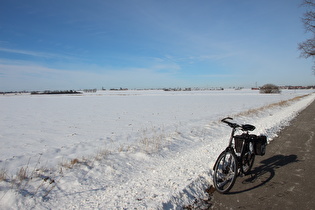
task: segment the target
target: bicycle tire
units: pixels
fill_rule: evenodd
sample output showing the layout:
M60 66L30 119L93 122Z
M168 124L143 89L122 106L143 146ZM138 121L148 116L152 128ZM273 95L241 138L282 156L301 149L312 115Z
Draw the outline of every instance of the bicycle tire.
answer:
M250 172L254 163L255 158L255 154L252 153L248 151L249 152L246 152L243 156L242 154L241 161L242 166L240 167L241 171L244 175L248 175Z
M238 169L236 156L233 152L229 151L223 151L219 156L214 167L213 183L215 188L218 192L223 194L229 192L229 191L233 186L235 182L238 173L237 170Z

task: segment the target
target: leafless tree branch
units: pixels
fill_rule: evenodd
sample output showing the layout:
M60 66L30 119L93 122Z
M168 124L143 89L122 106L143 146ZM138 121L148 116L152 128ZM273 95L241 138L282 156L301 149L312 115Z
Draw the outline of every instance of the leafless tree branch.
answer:
M300 56L306 58L315 58L315 0L303 0L302 6L303 6L307 8L307 10L304 14L302 21L304 25L306 32L308 32L312 33L312 37L314 38L307 39L307 40L303 42L298 44L298 48L301 52ZM315 75L315 62L312 69Z

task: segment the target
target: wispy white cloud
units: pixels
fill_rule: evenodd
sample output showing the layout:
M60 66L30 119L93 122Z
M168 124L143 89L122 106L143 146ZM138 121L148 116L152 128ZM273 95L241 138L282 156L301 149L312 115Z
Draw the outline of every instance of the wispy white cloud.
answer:
M102 68L101 71L99 66L97 70L90 69L90 71L85 71L81 69L75 70L68 70L44 67L37 64L27 63L23 63L22 61L12 62L0 60L0 91L4 90L8 91L15 90L32 90L55 89L63 89L98 88L104 87L109 88L123 87L134 88L145 88L171 86L180 83L180 80L175 78L174 73L178 67L176 66L158 65L145 68L128 68L120 69Z
M52 58L56 58L71 59L75 59L75 57L64 55L49 53L42 52L32 51L17 49L13 49L0 47L0 51L8 53L21 54L35 57Z
M208 74L204 75L200 75L197 77L210 78L229 78L242 77L241 75L231 74Z
M235 53L231 52L227 52L227 53L214 54L202 55L196 57L192 57L192 59L197 60L204 61L208 60L211 61L215 61L231 57L238 55L240 53L234 52Z
M180 65L180 63L189 63L191 64L201 62L214 62L240 55L242 53L238 52L234 52L218 53L212 52L214 53L195 55L190 55L184 56L186 55L179 56L175 56L167 55L163 58L165 62L168 62Z

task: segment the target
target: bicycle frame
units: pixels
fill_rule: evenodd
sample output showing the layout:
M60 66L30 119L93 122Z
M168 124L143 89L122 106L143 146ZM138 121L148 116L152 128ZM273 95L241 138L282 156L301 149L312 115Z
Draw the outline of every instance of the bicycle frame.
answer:
M232 144L236 130L238 129L236 128L232 128L232 131L230 136L229 143L228 147L231 147L232 149Z
M237 129L238 128L233 128L230 136L229 143L226 149L224 150L227 151L234 153L237 158L237 167L239 168L241 165L241 155L239 155L238 154L235 149L235 145L234 147L232 146L235 133ZM241 154L245 151L244 150L245 143L244 141L242 146L241 153Z

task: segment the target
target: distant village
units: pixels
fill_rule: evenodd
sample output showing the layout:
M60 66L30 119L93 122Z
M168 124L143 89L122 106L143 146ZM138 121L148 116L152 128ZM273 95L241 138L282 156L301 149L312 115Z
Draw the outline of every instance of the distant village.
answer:
M278 86L280 90L281 89L315 89L315 86ZM250 88L253 90L260 90L260 87L256 88Z

